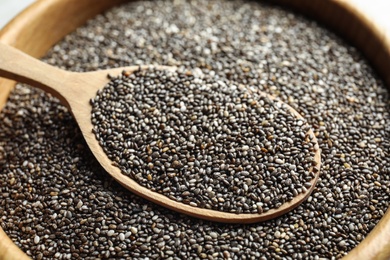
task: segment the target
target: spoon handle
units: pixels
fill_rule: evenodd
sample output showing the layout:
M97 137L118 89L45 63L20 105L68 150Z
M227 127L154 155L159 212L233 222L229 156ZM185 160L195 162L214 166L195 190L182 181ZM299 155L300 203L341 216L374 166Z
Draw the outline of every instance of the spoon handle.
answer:
M47 64L26 54L15 48L0 42L0 76L6 78L14 80L19 82L28 84L46 91L63 100L64 99L62 94L64 90L64 84L70 73Z

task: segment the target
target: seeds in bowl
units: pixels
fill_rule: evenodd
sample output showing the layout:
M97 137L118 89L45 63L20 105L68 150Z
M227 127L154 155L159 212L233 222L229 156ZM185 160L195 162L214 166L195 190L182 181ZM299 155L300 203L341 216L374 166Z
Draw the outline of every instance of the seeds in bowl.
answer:
M321 176L312 194L305 203L279 218L258 224L244 225L219 224L192 218L172 212L141 199L120 186L102 170L89 151L70 113L56 100L45 93L20 85L13 91L0 115L0 222L3 229L24 252L35 259L120 258L141 259L182 258L235 259L251 258L258 259L340 259L361 242L380 220L388 208L390 199L389 91L358 51L321 26L289 11L254 1L195 0L191 1L133 1L110 10L98 16L67 36L48 53L44 60L54 65L76 71L87 71L138 64L154 64L182 66L188 69L199 67L203 73L238 86L242 84L269 93L297 110L307 121L317 138L322 154ZM35 235L39 236L39 244L34 243Z

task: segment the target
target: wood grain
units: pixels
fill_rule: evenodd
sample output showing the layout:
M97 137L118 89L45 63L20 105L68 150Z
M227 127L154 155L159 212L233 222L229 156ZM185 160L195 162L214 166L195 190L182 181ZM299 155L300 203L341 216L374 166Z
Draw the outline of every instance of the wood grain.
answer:
M78 26L84 23L87 19L111 6L126 0L40 0L21 14L0 32L0 40L9 44L16 46L24 51L37 57L43 54L55 43ZM366 13L367 6L355 5L359 0L275 0L269 0L290 7L327 25L360 49L390 87L390 28L377 23L374 18ZM390 259L390 210L388 210L383 218L375 228L360 245L350 252L346 259ZM20 251L4 233L0 227L0 260L9 259L27 259L26 255ZM14 83L7 80L0 79L0 106L4 105L7 96Z
M23 260L30 259L27 255L18 248L14 243L5 233L0 226L0 260Z

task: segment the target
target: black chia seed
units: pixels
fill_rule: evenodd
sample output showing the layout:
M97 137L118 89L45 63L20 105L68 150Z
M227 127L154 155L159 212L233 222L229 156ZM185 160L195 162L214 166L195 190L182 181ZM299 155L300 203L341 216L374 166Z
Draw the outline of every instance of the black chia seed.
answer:
M309 142L309 126L281 102L273 101L268 97L259 95L242 85L229 85L223 80L216 81L205 75L193 76L191 72L175 72L150 69L136 72L129 76L124 75L111 79L110 83L100 91L92 101L92 120L95 135L108 157L117 164L123 173L149 189L163 194L169 198L192 206L236 213L262 213L288 202L311 186L310 182L315 175L311 171L314 164L315 142Z
M157 64L183 66L189 69L199 67L206 74L258 89L276 96L293 107L305 117L317 137L322 154L321 178L307 202L282 217L259 224L247 225L231 225L212 223L187 217L167 210L141 199L124 189L103 172L87 148L76 125L68 111L54 99L45 93L25 86L17 86L0 115L0 222L3 229L27 254L35 259L115 258L148 259L246 259L339 259L360 243L378 222L388 207L390 190L390 135L389 92L357 51L323 28L292 13L252 1L173 1L137 1L113 9L97 17L67 37L52 49L45 60L52 64L77 71L85 71L132 64Z

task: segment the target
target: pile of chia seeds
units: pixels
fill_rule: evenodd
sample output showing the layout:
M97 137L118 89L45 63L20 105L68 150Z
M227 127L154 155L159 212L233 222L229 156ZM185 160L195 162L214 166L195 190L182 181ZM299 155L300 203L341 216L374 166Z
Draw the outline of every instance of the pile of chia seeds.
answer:
M20 85L13 91L0 115L0 222L3 229L22 250L35 259L113 258L148 259L297 259L340 258L359 244L380 220L389 205L390 183L389 92L357 51L323 28L299 16L275 7L250 1L195 0L189 1L172 0L168 1L137 1L109 10L106 14L98 16L56 45L45 59L48 63L76 71L85 71L138 64L152 64L173 65L190 69L199 67L202 72L234 85L242 84L274 95L300 112L314 131L322 153L321 177L311 196L305 203L280 218L253 225L231 225L214 223L191 218L159 207L132 194L113 181L99 166L89 151L70 113L55 99L40 91Z
M282 103L260 95L244 86L229 85L222 80L218 81L206 75L194 76L192 72L178 72L152 69L137 71L129 76L123 75L115 78L91 100L92 106L92 121L96 137L108 157L117 164L123 173L149 189L163 194L169 198L192 206L234 213L262 213L279 207L312 186L314 158L317 147L315 140L309 141L309 126Z

